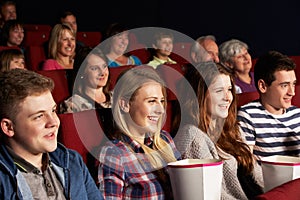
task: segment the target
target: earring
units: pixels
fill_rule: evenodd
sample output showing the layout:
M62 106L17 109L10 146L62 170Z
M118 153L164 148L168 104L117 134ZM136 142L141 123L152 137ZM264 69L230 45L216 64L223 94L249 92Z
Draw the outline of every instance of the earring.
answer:
M85 77L81 76L80 79L83 79Z

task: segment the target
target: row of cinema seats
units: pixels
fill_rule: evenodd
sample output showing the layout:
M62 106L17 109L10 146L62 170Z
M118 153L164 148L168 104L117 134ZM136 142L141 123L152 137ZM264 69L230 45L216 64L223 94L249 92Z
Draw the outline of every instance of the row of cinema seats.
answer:
M25 34L23 44L26 50L26 61L30 69L35 71L39 70L40 64L48 57L45 54L45 45L49 38L52 26L45 24L25 24L24 26ZM131 32L129 35L129 43L128 50L130 53L139 57L142 63L145 64L149 62L151 58L151 53L147 50L148 48L147 46L139 41L135 34ZM190 56L189 56L191 44L190 42L174 42L173 52L170 57L175 60L179 63L186 63L190 61ZM87 45L93 47L97 46L103 39L102 33L99 31L77 31L77 40L82 42Z

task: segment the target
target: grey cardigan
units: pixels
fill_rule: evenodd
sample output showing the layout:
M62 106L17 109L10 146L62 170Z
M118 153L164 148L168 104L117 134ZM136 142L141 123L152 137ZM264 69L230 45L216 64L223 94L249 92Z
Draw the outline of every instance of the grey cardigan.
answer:
M177 133L174 139L177 148L180 152L182 154L182 158L185 159L189 158L196 159L213 158L218 159L220 154L225 159L223 165L223 176L221 198L223 200L231 200L235 199L240 200L247 200L246 194L244 192L237 176L237 163L236 159L232 156L224 152L220 149L217 149L213 142L207 135L194 125L189 124L182 127ZM263 182L261 167L256 163L253 173L254 178L262 188Z

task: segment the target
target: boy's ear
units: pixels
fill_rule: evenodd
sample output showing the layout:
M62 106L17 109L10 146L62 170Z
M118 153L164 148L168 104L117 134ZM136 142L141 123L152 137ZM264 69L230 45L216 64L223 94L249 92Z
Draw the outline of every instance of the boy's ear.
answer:
M119 102L119 105L122 111L126 113L128 113L130 109L130 106L129 101L123 98L121 98Z
M152 47L155 49L157 49L157 46L154 44L152 44Z
M258 88L261 93L265 93L267 90L267 86L265 82L263 82L265 81L261 79L259 80L258 81Z
M3 133L9 137L10 137L14 136L14 132L13 123L10 119L4 118L3 118L0 123L1 127Z

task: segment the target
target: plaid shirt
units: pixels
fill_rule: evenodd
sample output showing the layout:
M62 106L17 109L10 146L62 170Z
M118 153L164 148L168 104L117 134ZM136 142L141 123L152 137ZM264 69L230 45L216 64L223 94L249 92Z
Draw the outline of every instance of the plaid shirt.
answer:
M114 140L106 144L101 150L99 160L100 164L98 174L99 187L105 198L106 199L161 199L165 199L165 196L163 188L156 175L154 170L145 156L141 147L138 143L127 136L124 135L123 142L119 140ZM176 160L181 158L179 151L176 148L172 138L167 132L163 131L161 133L161 138L169 144L173 150ZM150 147L153 143L152 138L149 137L145 139L145 144ZM164 166L168 165L164 162ZM169 184L168 187L172 187ZM165 167L164 172L166 173Z

